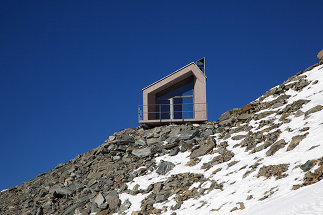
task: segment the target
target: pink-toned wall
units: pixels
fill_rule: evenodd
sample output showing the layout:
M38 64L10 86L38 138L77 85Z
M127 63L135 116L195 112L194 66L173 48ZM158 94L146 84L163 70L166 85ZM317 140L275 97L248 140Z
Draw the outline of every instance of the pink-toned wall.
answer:
M194 76L194 121L207 121L206 93L206 78L205 76L196 65L195 63L191 63L177 71L147 87L143 89L143 118L142 122L148 123L150 119L151 120L156 120L156 114L147 112L156 112L156 107L155 105L156 101L156 93L166 89L181 81L182 81L191 76Z

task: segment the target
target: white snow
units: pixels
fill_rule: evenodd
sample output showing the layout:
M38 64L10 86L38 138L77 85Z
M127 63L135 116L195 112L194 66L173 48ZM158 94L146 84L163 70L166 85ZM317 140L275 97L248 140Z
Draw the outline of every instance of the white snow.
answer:
M281 133L278 140L286 140L286 146L278 151L272 156L265 156L268 148L255 153L246 152L244 148L234 146L243 140L231 140L234 135L246 135L247 131L236 133L226 140L228 144L228 150L232 151L235 155L230 161L216 165L208 170L201 169L202 165L212 160L219 153L213 153L200 157L201 161L193 167L186 164L190 161L189 152L180 153L175 156L164 155L156 158L157 166L162 160L173 162L176 166L165 175L160 175L153 171L136 178L131 182L127 184L130 190L138 183L140 189L145 189L151 184L164 181L171 175L183 173L196 173L203 174L207 181L203 183L194 183L189 189L209 188L212 181L223 184L223 190L215 189L199 197L186 200L178 210L170 210L176 203L172 195L167 202L155 203L155 207L160 209L164 206L168 208L163 214L170 214L175 211L177 215L213 214L276 215L307 215L323 215L323 181L297 190L292 190L293 185L302 184L304 173L298 166L309 160L317 159L323 156L323 110L306 117L302 116L298 117L292 116L288 117L291 121L280 126ZM288 90L285 95L291 95L288 101L288 105L300 99L311 100L300 109L305 112L311 108L323 103L323 74L320 66L304 74L307 80L312 81L318 80L317 85L312 83L299 92ZM277 180L273 177L267 179L263 177L258 177L258 170L265 165L278 165L281 164L290 164L286 172L287 176ZM133 195L122 193L121 197L122 203L128 198L132 204L125 214L140 210L141 201L150 194L141 194ZM248 124L253 127L250 131L255 132L268 128L268 126L258 128L261 120L269 120L276 124L280 122L281 115L275 113L259 120L253 120ZM293 137L309 132L294 150L287 151L288 146ZM245 177L244 175L255 162L259 163L255 170ZM234 161L240 161L229 168L228 163ZM269 96L264 101L272 101L275 97ZM218 142L218 135L210 135ZM222 169L214 175L213 171L222 167ZM308 131L299 131L305 127L309 127ZM240 208L242 201L246 209ZM239 209L230 213L234 207ZM273 111L269 107L266 111ZM277 109L286 107L286 104ZM319 167L314 166L312 171ZM278 129L267 132L272 133Z
M248 215L274 215L272 214L279 215L323 215L323 180L317 183L310 186L304 187L289 194L285 196L278 198L274 198L271 200L256 207L248 209L242 213Z

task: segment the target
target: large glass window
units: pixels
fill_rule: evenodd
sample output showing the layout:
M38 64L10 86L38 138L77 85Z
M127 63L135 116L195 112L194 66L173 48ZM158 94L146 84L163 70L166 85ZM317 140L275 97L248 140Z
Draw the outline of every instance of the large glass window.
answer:
M193 78L186 80L183 84L178 87L174 87L174 89L168 89L164 94L158 95L156 101L157 108L156 118L159 119L190 119L194 118L194 106L193 101L194 101L193 97L194 87Z

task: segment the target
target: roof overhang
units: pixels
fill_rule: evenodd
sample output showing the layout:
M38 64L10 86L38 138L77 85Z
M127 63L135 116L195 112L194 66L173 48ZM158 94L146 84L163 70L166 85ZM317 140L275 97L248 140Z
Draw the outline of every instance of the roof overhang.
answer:
M206 80L207 77L205 75L194 62L192 62L183 67L170 74L155 82L142 89L142 91L143 91L149 88L162 81L172 76L186 68L190 66L196 67L197 70L201 72L200 73L205 77Z

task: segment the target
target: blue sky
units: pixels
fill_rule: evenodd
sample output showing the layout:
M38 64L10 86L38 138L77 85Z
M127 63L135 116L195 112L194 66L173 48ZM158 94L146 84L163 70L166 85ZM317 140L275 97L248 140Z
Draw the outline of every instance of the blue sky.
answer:
M1 149L0 162L0 190L17 185L53 168L58 164L65 162L103 143L109 136L123 128L137 127L137 105L142 103L141 92L142 88L189 63L205 56L206 60L208 115L210 121L215 121L225 111L235 107L241 107L256 99L272 87L281 83L289 77L317 62L316 54L323 48L322 10L323 2L318 0L298 1L150 1L12 1L2 1L0 9L0 140Z

